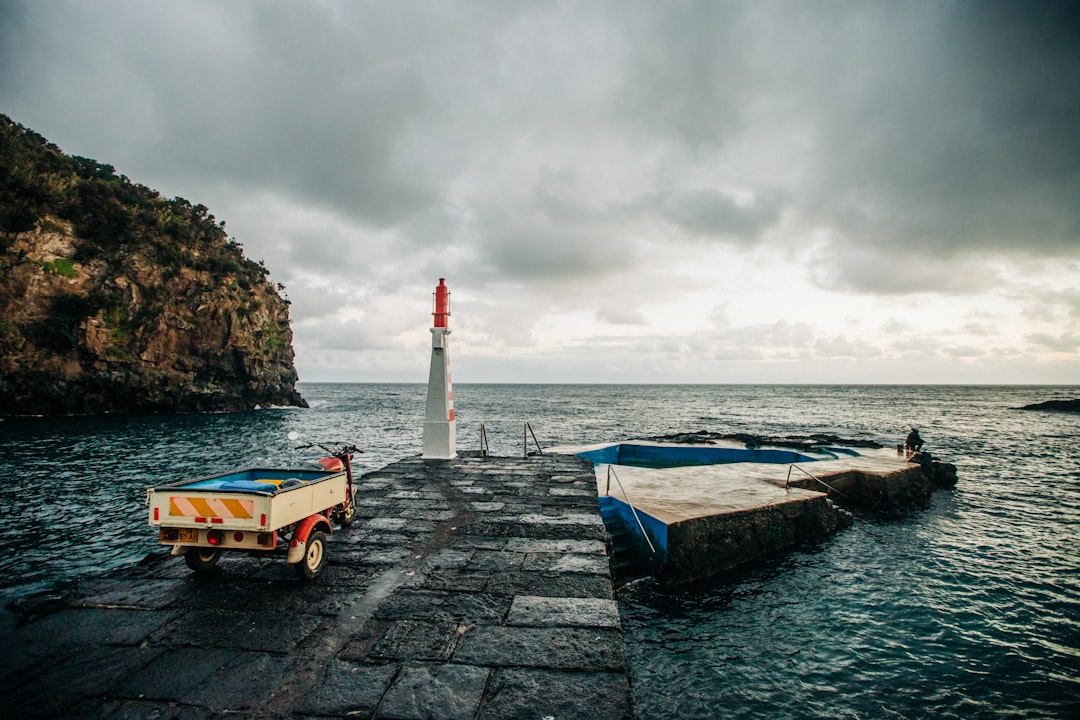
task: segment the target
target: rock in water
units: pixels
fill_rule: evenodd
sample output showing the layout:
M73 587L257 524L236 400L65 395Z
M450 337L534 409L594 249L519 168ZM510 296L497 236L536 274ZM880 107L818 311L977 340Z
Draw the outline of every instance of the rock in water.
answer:
M958 473L956 465L949 463L933 460L931 466L930 477L935 486L943 488L953 488L957 485L958 479Z
M1070 399L1068 400L1053 400L1026 405L1020 408L1022 410L1044 410L1053 411L1080 412L1080 399Z
M287 302L268 280L266 266L248 259L206 208L180 198L164 199L155 191L116 175L113 168L85 158L69 157L35 133L0 115L0 415L65 414L137 411L232 411L268 405L307 406L297 391Z

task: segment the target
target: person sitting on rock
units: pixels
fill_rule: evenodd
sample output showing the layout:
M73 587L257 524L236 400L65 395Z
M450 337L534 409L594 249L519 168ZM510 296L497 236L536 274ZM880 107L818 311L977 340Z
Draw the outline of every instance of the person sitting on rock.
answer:
M924 442L916 428L912 428L906 439L905 444L906 448L916 452L921 451Z

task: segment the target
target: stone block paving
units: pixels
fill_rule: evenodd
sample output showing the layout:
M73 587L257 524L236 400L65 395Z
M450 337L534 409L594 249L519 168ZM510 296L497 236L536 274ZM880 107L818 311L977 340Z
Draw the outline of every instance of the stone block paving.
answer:
M283 560L226 555L213 572L194 576L181 560L156 551L136 567L82 582L66 593L25 601L3 610L0 638L7 651L0 656L0 715L9 718L329 718L444 719L578 718L622 720L634 717L619 616L609 569L607 535L599 513L591 464L565 455L513 459L469 457L437 462L408 458L360 478L357 521L331 536L328 566L314 583L301 583Z

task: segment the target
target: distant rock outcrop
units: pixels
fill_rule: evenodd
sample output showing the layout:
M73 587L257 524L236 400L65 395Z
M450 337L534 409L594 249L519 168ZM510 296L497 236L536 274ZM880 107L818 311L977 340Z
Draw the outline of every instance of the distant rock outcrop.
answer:
M713 444L717 441L731 440L743 443L748 447L773 446L808 451L836 445L850 447L873 448L882 448L883 444L869 439L845 438L835 435L818 433L807 435L767 436L744 433L722 433L704 430L690 432L648 437L650 441L685 444Z
M1080 412L1080 399L1071 399L1069 400L1053 400L1026 405L1018 409L1025 410L1061 411L1068 412Z
M287 303L267 279L265 266L245 258L240 247L206 209L180 198L164 199L157 192L116 175L112 167L85 158L69 157L35 133L0 115L0 415L42 414L46 415L136 411L232 411L266 404L307 406L297 391Z

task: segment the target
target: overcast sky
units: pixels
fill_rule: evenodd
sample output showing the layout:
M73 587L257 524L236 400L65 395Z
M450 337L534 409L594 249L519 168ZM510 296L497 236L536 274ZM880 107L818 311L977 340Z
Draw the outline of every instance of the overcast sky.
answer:
M450 287L454 382L1080 383L1080 3L964 1L612 2L275 2L233 1L79 2L0 0L0 111L72 153L109 163L134 181L207 206L253 259L264 261L289 298L301 381L426 381L433 290L441 276Z

